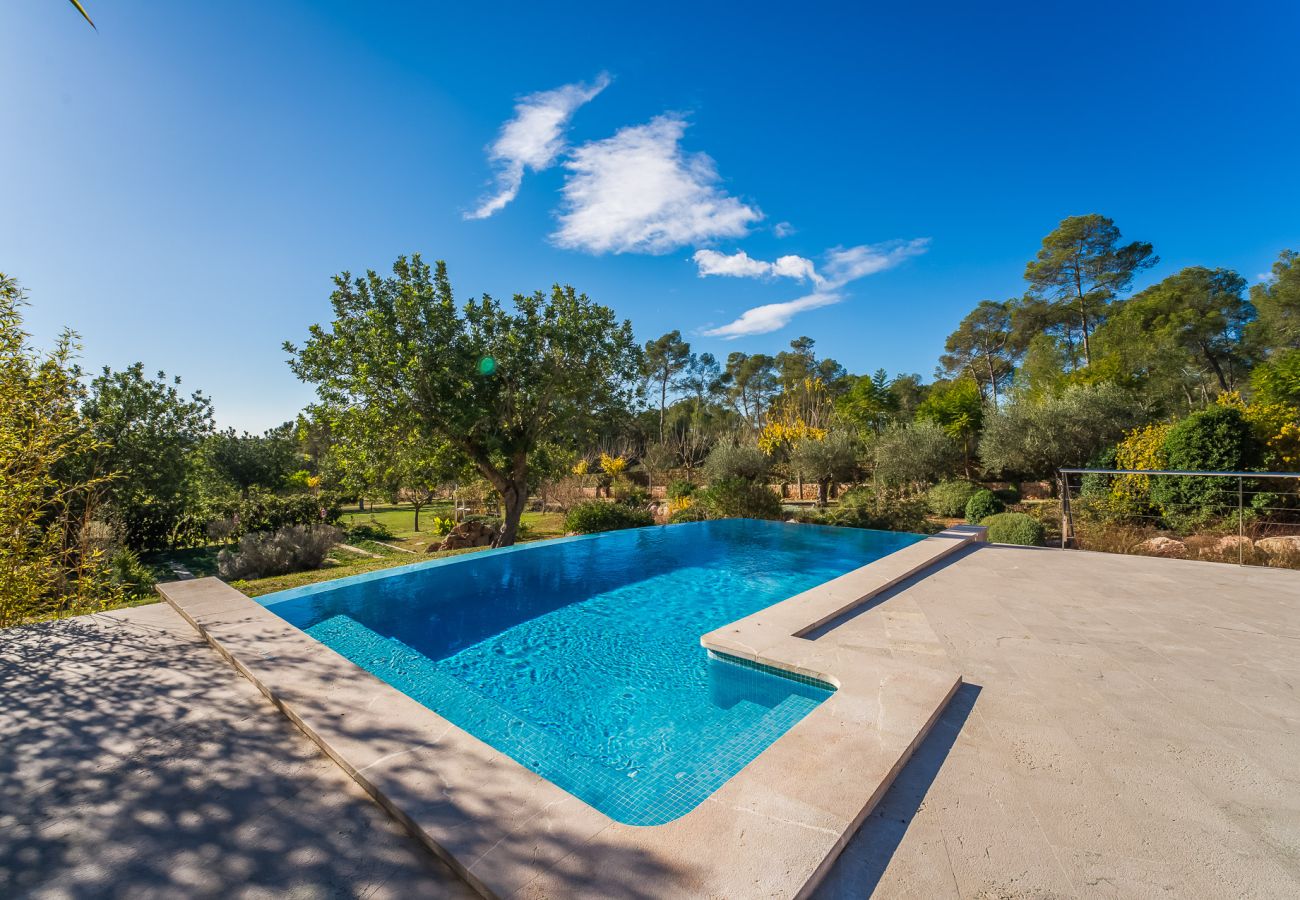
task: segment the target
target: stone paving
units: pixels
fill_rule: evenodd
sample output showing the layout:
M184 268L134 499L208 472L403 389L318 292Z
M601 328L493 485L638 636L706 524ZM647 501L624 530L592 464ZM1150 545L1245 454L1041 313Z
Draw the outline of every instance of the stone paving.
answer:
M474 894L405 833L165 604L155 605L0 632L0 897L82 898L315 897L470 897Z
M895 589L919 607L967 683L818 890L816 897L1300 897L1300 580L1300 573L1192 562L985 545ZM166 606L159 605L0 633L0 897L467 896L466 888L403 833L348 779Z
M837 863L817 895L825 900L871 896L944 898L1147 897L1187 898L1300 897L1300 604L1300 572L989 545L906 587L967 681L925 743Z

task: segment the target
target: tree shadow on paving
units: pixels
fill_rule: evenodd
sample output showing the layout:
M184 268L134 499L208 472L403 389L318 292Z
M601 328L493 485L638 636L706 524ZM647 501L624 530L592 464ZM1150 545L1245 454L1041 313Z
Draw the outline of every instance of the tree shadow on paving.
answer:
M143 897L318 896L467 897L473 893L424 847L403 832L365 793L197 635L171 630L151 631L85 618L0 632L0 896L54 895ZM622 872L621 897L670 896L681 874L640 853L602 862L602 875ZM487 790L475 793L474 819L489 833L511 813L512 799ZM562 859L581 845L556 833L535 836L538 858ZM382 744L410 746L416 736L399 721L366 737ZM307 668L319 662L304 658L290 661Z
M840 898L863 898L873 894L948 756L982 689L979 685L963 683L954 694L946 708L884 796L849 843L814 895L818 900L836 900Z

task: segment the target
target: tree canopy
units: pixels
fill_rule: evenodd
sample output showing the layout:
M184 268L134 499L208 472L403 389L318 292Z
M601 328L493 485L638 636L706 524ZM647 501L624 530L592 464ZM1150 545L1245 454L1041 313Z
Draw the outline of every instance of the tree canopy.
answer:
M628 322L619 323L612 311L567 286L555 285L550 293L516 294L510 310L488 295L457 308L444 262L430 268L418 255L398 258L388 278L371 271L354 279L347 271L335 277L331 302L335 319L327 326L313 325L302 348L286 343L292 370L305 381L315 384L323 402L338 407L365 406L391 422L408 422L425 439L449 443L501 496L505 515L498 546L513 544L528 492L530 456L543 440L576 442L589 426L593 410L627 403L642 362Z

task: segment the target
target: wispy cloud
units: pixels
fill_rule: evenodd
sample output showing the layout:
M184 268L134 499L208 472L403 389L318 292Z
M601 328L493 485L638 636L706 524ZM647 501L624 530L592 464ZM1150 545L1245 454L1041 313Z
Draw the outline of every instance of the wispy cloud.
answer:
M825 262L821 275L814 270L812 262L802 257L782 257L773 264L751 259L742 251L731 256L711 251L698 251L694 257L702 275L717 274L754 277L777 274L805 277L775 270L782 260L799 260L807 264L806 275L818 288L814 293L794 300L753 307L728 324L702 331L704 335L731 339L767 333L783 328L796 314L841 302L847 297L839 290L852 282L894 267L909 258L922 254L929 248L929 238L911 240L835 248L825 253ZM714 254L703 261L700 254Z
M794 300L758 306L745 311L742 315L732 322L722 326L704 331L704 335L732 339L744 336L763 334L778 330L786 325L793 317L802 312L838 303L845 299L844 295L834 292L816 292Z
M721 187L714 161L704 153L687 153L679 146L687 125L683 117L667 113L643 125L622 128L611 137L577 147L564 164L570 173L564 186L559 226L551 238L557 246L595 253L663 253L688 244L747 234L751 224L763 218L760 210L727 194Z
M929 237L905 241L893 241L876 244L833 249L827 252L824 272L828 283L837 287L896 266L907 259L925 253L930 243Z
M743 250L730 255L708 249L697 250L693 256L700 277L714 275L738 277L789 277L799 280L808 279L817 283L821 281L811 260L797 255L784 255L773 262L751 258Z
M528 95L517 101L514 117L503 125L497 138L488 148L488 157L496 171L493 192L483 199L476 208L464 214L466 219L484 219L502 209L515 198L519 190L525 170L541 171L551 166L565 147L564 131L576 110L591 100L609 85L610 77L602 72L592 84L573 83L551 90Z
M773 234L778 238L784 238L793 234L797 231L792 224L786 221L782 221L775 224L772 228Z

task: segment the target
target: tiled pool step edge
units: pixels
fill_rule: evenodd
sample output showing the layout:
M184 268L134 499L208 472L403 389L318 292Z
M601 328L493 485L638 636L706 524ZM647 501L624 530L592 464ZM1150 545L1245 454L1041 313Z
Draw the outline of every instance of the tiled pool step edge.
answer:
M653 896L804 896L817 884L941 713L961 681L917 607L903 595L892 598L811 641L793 636L817 619L799 621L778 641L772 625L783 627L793 599L831 619L870 598L845 594L863 585L877 593L902 580L899 564L913 575L981 536L967 532L946 532L857 570L866 580L844 584L841 578L773 607L776 618L747 617L757 640L740 652L721 646L720 651L806 674L837 684L838 691L696 809L665 826L637 827L614 822L279 619L273 613L214 578L160 585L159 593L399 822L485 896L602 897Z

